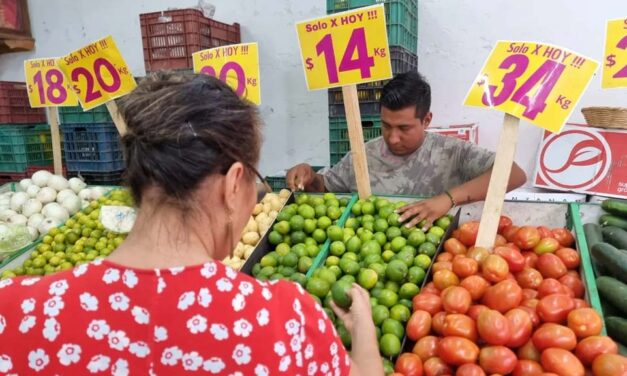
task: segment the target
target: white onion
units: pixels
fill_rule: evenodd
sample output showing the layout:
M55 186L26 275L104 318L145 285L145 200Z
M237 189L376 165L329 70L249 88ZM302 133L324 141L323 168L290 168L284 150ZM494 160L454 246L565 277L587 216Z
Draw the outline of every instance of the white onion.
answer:
M36 228L31 226L27 226L27 229L30 235L32 241L35 241L39 236L39 232Z
M55 202L53 202L44 206L42 210L42 214L47 218L52 218L56 219L61 222L66 222L69 218L69 214L67 210L59 204Z
M82 180L76 177L74 177L69 180L69 187L77 194L82 190L86 188L86 183Z
M65 199L71 196L76 196L73 190L69 189L65 189L60 191L57 193L56 201L59 203L62 203Z
M90 203L88 201L84 200L82 200L81 203L81 208L84 209L90 205Z
M78 195L82 200L90 200L91 198L92 190L88 188L81 190Z
M53 218L46 218L41 222L37 228L40 234L44 234L48 233L50 229L60 226L62 222L57 219Z
M29 198L28 194L24 192L17 192L11 197L10 202L10 206L11 210L18 212L20 211L22 206Z
M23 204L22 209L22 214L27 217L31 217L33 215L41 212L43 206L41 202L35 199L29 199Z
M21 214L17 214L13 216L9 218L8 217L7 223L13 224L16 225L26 225L28 220L27 217Z
M65 189L69 189L69 184L67 180L63 176L55 175L51 175L47 183L47 186L52 188L59 192Z
M77 196L76 195L72 195L72 196L67 197L61 204L63 208L64 208L68 211L70 215L73 215L77 213L82 207L82 203L81 199Z
M39 192L36 197L36 199L40 201L44 205L52 202L55 201L57 193L56 192L53 188L47 187L43 187Z
M26 192L30 198L35 198L41 189L41 188L36 185L31 185L26 190Z
M33 183L31 179L22 179L19 183L19 185L23 191L26 191L28 188L29 187L33 185Z
M96 200L101 197L108 192L108 189L103 187L94 187L90 190L92 190L91 197L92 200Z
M52 175L53 174L48 171L42 170L35 172L31 178L32 182L36 185L42 188L48 185L48 181Z
M27 225L30 227L37 228L40 223L45 219L43 215L44 214L38 213L31 215L28 220Z
M8 221L9 218L18 214L14 211L10 209L8 209L1 212L0 213L0 221L4 221L4 222Z

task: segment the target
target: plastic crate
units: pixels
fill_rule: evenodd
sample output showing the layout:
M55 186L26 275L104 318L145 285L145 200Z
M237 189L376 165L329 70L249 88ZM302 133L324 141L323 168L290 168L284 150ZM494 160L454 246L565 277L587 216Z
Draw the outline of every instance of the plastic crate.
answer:
M82 178L88 185L94 185L115 186L122 185L124 182L123 173L124 175L124 169L119 171L105 172L70 172L67 178L78 177Z
M0 184L4 184L12 182L18 182L23 179L25 179L29 176L26 173L22 172L15 173L11 172L0 172Z
M347 122L345 117L339 117L335 118L329 118L329 131L330 153L330 164L334 165L342 159L350 150L350 143L348 133ZM377 114L376 116L362 116L362 128L364 140L366 142L381 136L381 122L380 118Z
M192 54L197 51L232 44L240 43L240 25L236 23L229 25L204 17L201 11L196 9L175 10L140 14L140 21L143 45L144 57L146 71L155 71L163 69L193 69Z
M0 123L19 124L27 124L42 123L46 122L46 114L44 108L31 108L29 102L26 84L22 82L1 81L0 84Z
M63 147L65 154L66 165L69 172L106 172L119 171L124 169L124 161L119 134L113 123L99 123L95 124L62 124L61 127L64 143Z
M275 175L271 176L266 176L265 179L268 184L269 184L273 191L279 191L279 190L287 188L286 180L286 176L284 175ZM314 171L317 172L325 167L323 166L311 166Z
M54 166L52 165L31 165L26 168L26 172L25 172L28 177L30 177L36 172L41 170L50 171L48 172L54 173ZM62 167L62 175L64 176L68 176L67 172L67 168L64 164Z
M11 172L24 173L29 165L46 165L52 163L52 148L50 130L49 125L45 124L30 125L14 124L8 124L0 127L0 171L7 172Z
M82 107L80 106L60 107L59 110L60 122L63 124L88 124L112 122L112 119L105 104L84 112Z

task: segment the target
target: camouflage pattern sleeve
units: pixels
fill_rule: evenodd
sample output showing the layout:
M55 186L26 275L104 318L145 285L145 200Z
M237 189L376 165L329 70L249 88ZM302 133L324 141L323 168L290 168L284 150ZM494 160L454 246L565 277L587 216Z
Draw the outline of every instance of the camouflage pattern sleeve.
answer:
M353 170L352 167L351 153L349 151L337 164L329 168L325 168L322 172L320 172L323 177L326 190L330 192L343 193L351 192L351 175Z
M495 153L481 147L471 142L463 141L460 146L459 155L458 171L465 182L473 179L481 175L490 169L494 163Z

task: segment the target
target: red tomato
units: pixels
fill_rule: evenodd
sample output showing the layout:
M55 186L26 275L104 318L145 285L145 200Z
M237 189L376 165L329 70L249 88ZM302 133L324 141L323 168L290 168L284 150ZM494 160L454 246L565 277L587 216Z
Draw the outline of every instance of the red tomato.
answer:
M599 314L593 308L581 308L572 310L567 316L568 326L575 333L578 338L584 338L592 336L597 336L601 333L603 325L603 321Z
M561 376L585 376L585 371L584 367L578 358L572 352L559 348L548 348L542 352L541 359L541 363L544 370L549 372L553 372Z
M471 258L467 257L462 257L453 260L452 266L452 270L458 277L463 278L474 275L478 272L479 268L478 262Z
M511 334L511 330L509 320L499 312L495 310L484 310L479 315L477 321L477 329L480 336L484 341L491 345L505 345L510 340Z
M507 244L507 239L500 234L497 234L495 240L494 246L496 247L501 246L505 246L503 245Z
M518 308L527 312L531 320L532 324L534 328L538 326L540 323L540 319L538 315L537 314L535 307L533 308L526 306L522 305ZM537 302L536 298L534 300ZM532 302L528 302L526 303L530 303Z
M514 376L537 376L543 372L542 366L537 362L532 360L528 360L522 359L524 360L519 360L512 374Z
M459 227L460 232L459 235L459 240L465 245L469 247L475 244L478 232L479 225L479 221L471 221L463 224Z
M610 337L604 336L590 336L580 341L576 347L575 354L586 367L590 367L596 357L602 354L618 354L618 346Z
M509 269L512 273L516 273L522 271L525 265L525 260L520 251L518 251L509 247L505 246L506 247L498 247L494 249L494 254L501 256L507 262Z
M482 274L485 279L490 282L495 283L504 280L509 272L509 268L507 262L501 257L497 255L491 254L484 259L481 265Z
M466 256L475 260L476 261L480 264L484 261L483 260L491 253L485 248L481 247L471 247L466 255Z
M517 348L525 344L530 339L533 329L533 324L530 315L523 309L519 308L515 308L506 313L505 316L509 321L511 332L510 338L506 345L511 348Z
M542 274L535 269L525 267L521 272L515 274L516 280L520 286L524 289L537 289L540 285L543 279Z
M501 346L489 346L481 349L479 357L479 363L486 373L491 374L496 374L506 375L512 373L517 364L517 358L515 353L507 347Z
M567 269L563 262L562 262L560 258L553 254L543 254L538 257L536 267L541 274L545 278L550 278L559 279L567 273Z
M453 238L448 238L444 243L444 250L454 255L462 254L462 255L466 254L467 250L467 248L462 242L457 239Z
M575 303L570 296L563 294L554 294L541 298L536 309L536 310L540 318L543 322L558 323L565 322L570 312L575 309Z
M537 297L538 293L536 290L529 288L523 288L522 293L523 301L527 300L534 299Z
M473 301L477 301L481 299L490 285L484 278L478 275L474 275L465 278L460 284L460 287L464 288L469 292L471 296Z
M452 271L448 270L439 270L433 274L433 279L434 285L438 290L442 291L448 287L453 286L459 285L459 279Z
M468 363L463 365L457 369L455 376L486 376L486 375L482 368L476 364L472 364Z
M585 300L581 299L574 299L575 303L575 309L584 308L589 308L590 306Z
M432 317L432 328L434 332L440 335L442 335L445 321L447 315L446 312L441 311L443 312L439 312Z
M555 239L557 239L560 244L564 247L572 247L574 244L574 238L572 234L568 229L562 228L557 228L552 230L552 234Z
M522 290L516 281L512 280L504 280L488 288L483 296L482 303L492 309L499 311L500 313L504 313L518 306L522 300Z
M536 330L532 337L534 346L540 351L542 351L548 348L553 347L561 348L567 350L572 350L576 347L577 341L576 337L573 331L567 327L552 323L546 323Z
M519 229L514 238L513 243L517 246L522 250L528 250L533 248L540 242L541 238L537 228L532 226L524 226Z
M567 294L568 292L565 286L561 284L558 280L551 278L544 278L537 290L538 292L538 298L542 298L549 295L554 294Z
M592 367L593 372L595 376L610 376L619 375L623 376L627 374L627 358L616 354L603 354L596 357L593 362Z
M412 352L420 357L423 363L427 360L433 357L437 357L437 347L439 342L439 338L435 336L425 336L417 341L413 348Z
M467 312L472 302L472 298L470 293L464 288L459 286L452 286L447 288L442 292L441 296L444 310L450 313L459 313L463 314Z
M444 253L440 253L436 259L436 262L445 261L452 261L454 255L448 252L442 252Z
M476 322L480 313L485 310L490 310L487 306L479 304L475 305L472 305L469 309L467 313L467 314L470 318Z
M537 253L531 252L523 252L521 253L525 259L525 265L526 267L535 269L538 257Z
M399 373L406 376L422 376L423 372L422 361L418 355L411 353L402 353L398 358L395 365L394 370Z
M573 291L574 297L578 298L582 298L585 293L585 287L578 275L574 276L571 274L567 274L559 279L559 282L568 288Z
M502 234L502 233L505 229L513 224L511 219L509 217L501 215L499 220L498 229L498 234Z
M425 285L425 286L421 291L421 293L430 293L439 296L440 294L440 290L438 290L435 286L433 282L430 282Z
M425 311L432 315L434 315L442 310L442 300L440 296L435 294L430 293L426 293L424 291L415 296L412 301L413 311L421 310Z
M408 322L406 331L407 335L411 340L416 341L421 338L429 334L431 327L432 318L430 313L426 311L422 310L415 310L412 314Z
M551 229L550 229L547 227L543 226L539 226L538 228L537 226L538 231L540 234L541 238L553 237Z
M447 270L451 271L453 270L451 261L437 261L439 262L435 262L432 267L432 271L433 273L437 272L441 270Z
M455 229L451 234L451 237L458 239L459 239L460 230L459 229Z
M513 225L510 226L503 229L502 234L505 237L508 242L513 242L517 233L520 228L520 227Z
M541 353L534 345L531 339L524 344L524 345L519 348L517 354L519 359L532 360L538 362L540 362Z
M452 375L453 371L450 366L449 366L441 359L437 357L433 357L426 361L423 365L424 375L427 376L439 376Z
M558 256L569 270L573 270L577 269L580 265L580 253L575 250L571 248L559 248L555 253L556 256Z
M458 337L462 337L474 342L476 342L478 336L475 321L468 316L463 314L448 314L445 319L445 320L442 332L445 337L453 336Z
M539 255L547 253L553 253L559 249L561 245L557 240L551 237L543 237L537 245L533 249L534 252Z
M522 301L521 303L521 307L527 307L534 310L534 312L539 302L539 299L535 298L530 298L532 299L527 299Z
M467 363L475 363L479 355L479 347L472 341L462 337L451 336L441 339L438 345L438 357L448 364L458 366Z

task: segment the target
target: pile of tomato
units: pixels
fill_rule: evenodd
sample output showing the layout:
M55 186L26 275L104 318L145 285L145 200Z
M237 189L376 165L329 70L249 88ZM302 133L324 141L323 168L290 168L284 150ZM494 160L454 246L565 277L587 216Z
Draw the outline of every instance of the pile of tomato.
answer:
M477 237L478 221L463 223L444 244L444 252L438 255L432 267L432 279L413 300L413 312L406 329L407 337L415 342L412 352L401 354L395 365L395 376L434 376L445 375L468 376L495 375L622 376L627 375L627 358L618 355L618 347L609 337L601 335L603 324L601 316L584 301L585 287L579 276L580 256L574 248L574 238L567 229L529 226L516 227L508 217L501 217L497 238L493 250L474 246Z

